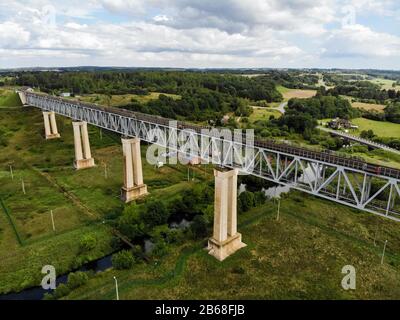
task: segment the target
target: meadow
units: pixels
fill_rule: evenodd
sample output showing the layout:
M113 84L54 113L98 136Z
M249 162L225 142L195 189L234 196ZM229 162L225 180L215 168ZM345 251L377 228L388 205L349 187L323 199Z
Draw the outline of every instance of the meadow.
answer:
M115 275L119 280L120 299L396 299L400 298L400 276L398 269L400 265L399 244L400 233L396 222L381 218L296 192L292 192L281 200L279 221L277 217L277 203L271 200L263 206L240 215L238 231L242 233L243 239L247 246L228 258L222 263L210 256L204 248L205 242L193 242L189 240L183 245L172 248L167 256L152 263L139 263L130 270L120 271L111 269L92 277L86 285L73 291L64 299L115 299L115 288L112 280ZM345 291L341 286L343 275L341 271L344 265L352 265L356 268L357 284L356 290ZM389 240L383 266L380 263L384 240Z
M283 95L284 101L287 101L293 98L310 98L316 95L316 90L293 89L290 89L279 85L278 87L277 85L277 90Z
M397 84L394 88L393 85L393 84L395 81L389 79L379 78L375 78L371 80L368 80L373 83L377 84L381 86L381 89L390 90L388 89L393 89L400 90L400 86L398 85Z
M111 228L104 223L110 215L123 209L124 205L119 198L123 179L123 161L120 137L114 134L100 131L97 127L89 126L90 143L96 167L80 171L73 170L74 150L71 120L57 116L57 125L62 138L48 141L44 139L43 117L39 110L29 107L17 107L0 109L0 236L0 293L15 291L39 284L42 277L40 270L43 265L51 264L56 267L58 274L65 273L88 261L94 260L111 253L115 248L111 245L114 237ZM143 160L144 179L151 197L170 199L204 177L212 177L212 171L205 172L201 169L192 169L189 176L196 177L194 181L187 181L187 169L184 165L172 166L167 165L158 169ZM91 235L97 239L96 247L89 252L81 253L79 242L86 235ZM52 226L50 211L52 210L55 223L55 232ZM142 151L144 156L147 146L142 144Z
M253 111L249 117L249 121L253 123L260 120L269 120L270 116L275 116L273 117L278 118L282 116L282 114L277 110L275 110L271 108L257 107L253 107Z
M357 118L352 120L352 121L355 125L359 126L358 133L358 135L361 131L366 130L373 130L376 135L380 137L400 137L400 124L392 123L390 122L378 121L362 118Z

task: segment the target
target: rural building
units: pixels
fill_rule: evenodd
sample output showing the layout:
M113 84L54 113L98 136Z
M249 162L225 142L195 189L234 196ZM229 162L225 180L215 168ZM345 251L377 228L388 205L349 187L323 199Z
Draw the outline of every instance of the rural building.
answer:
M341 129L358 129L358 126L357 126L353 124L348 120L347 119L335 118L337 119L333 119L326 125L332 129L338 130Z

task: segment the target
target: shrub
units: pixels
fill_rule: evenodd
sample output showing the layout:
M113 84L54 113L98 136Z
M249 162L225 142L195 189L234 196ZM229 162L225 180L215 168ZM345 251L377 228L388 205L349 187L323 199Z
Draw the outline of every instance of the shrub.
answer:
M112 264L114 268L120 270L125 269L129 269L134 265L135 261L133 256L131 252L127 250L122 250L112 256Z
M60 284L56 289L53 294L56 299L62 298L70 293L70 290L68 286L64 284Z
M80 250L83 252L87 252L95 248L95 247L97 243L97 239L92 235L86 235L82 237L80 241Z
M71 273L69 275L67 284L70 289L74 289L79 287L83 285L87 282L89 278L87 274L84 272L77 271L79 272Z
M200 238L204 238L207 234L207 222L206 218L202 215L196 215L194 218L192 223L190 227L194 237L198 239Z
M245 212L249 210L250 208L254 206L254 195L253 193L248 191L243 191L239 196L239 205L240 211Z
M145 205L145 210L141 213L141 217L147 226L151 228L155 226L160 225L167 223L167 222L169 215L164 203L161 201L154 200L149 202Z

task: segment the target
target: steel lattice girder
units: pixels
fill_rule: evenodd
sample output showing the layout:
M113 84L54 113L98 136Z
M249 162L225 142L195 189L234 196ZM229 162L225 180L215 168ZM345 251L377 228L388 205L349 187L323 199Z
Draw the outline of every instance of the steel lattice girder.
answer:
M249 174L323 198L355 208L395 220L400 222L400 179L367 172L352 167L350 162L339 165L326 161L322 161L288 153L251 145L235 140L226 140L214 132L204 134L186 129L182 129L136 118L134 115L126 116L80 104L79 102L68 101L43 95L27 93L27 104L48 111L53 111L58 114L77 120L85 121L91 124L126 136L137 137L147 142L192 156L200 156L206 163L211 159L212 163L231 168L238 168L242 174Z

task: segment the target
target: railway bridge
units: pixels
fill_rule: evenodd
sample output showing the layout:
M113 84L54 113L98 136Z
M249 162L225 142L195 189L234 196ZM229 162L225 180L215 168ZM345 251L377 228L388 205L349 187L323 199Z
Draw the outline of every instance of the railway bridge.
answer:
M77 170L94 166L95 162L91 155L87 124L95 126L121 134L124 163L124 184L121 190L122 201L128 202L147 194L147 188L143 180L140 150L140 141L142 140L169 151L190 156L199 157L203 162L216 164L219 170L214 170L215 182L214 225L213 235L209 240L209 252L221 261L245 245L237 231L237 174L248 174L264 179L357 209L365 211L400 222L400 170L369 163L361 159L325 151L317 151L298 147L272 141L244 140L242 134L235 131L232 139L228 139L218 130L117 108L70 100L34 92L30 88L18 91L23 104L41 109L43 113L46 139L59 138L55 115L61 115L72 119L74 135L75 153L74 165Z

